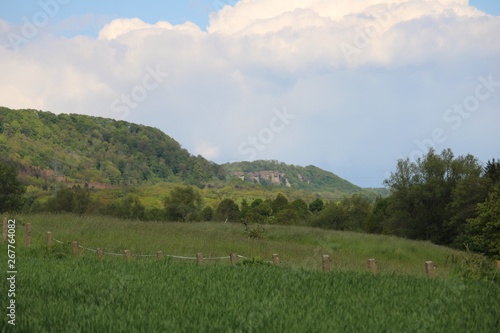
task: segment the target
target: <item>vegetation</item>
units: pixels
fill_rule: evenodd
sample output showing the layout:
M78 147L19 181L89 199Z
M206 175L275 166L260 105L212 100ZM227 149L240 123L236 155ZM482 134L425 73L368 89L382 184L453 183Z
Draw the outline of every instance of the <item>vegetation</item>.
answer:
M100 261L93 259L23 257L19 262L18 284L23 287L16 297L18 301L16 330L28 332L224 332L303 332L307 331L322 332L412 332L416 331L441 332L496 332L499 326L500 302L497 296L500 291L499 285L453 280L428 280L424 278L341 272L327 273L286 269L264 265L218 266L197 267L191 264L146 260L129 262L114 260ZM7 328L6 316L2 317L2 332ZM7 281L3 278L1 290L6 290Z
M20 210L23 204L23 196L25 192L25 188L18 179L16 170L14 167L0 162L0 213L9 211L12 212Z
M393 332L421 331L444 332L455 331L494 332L498 330L500 313L499 284L484 280L482 275L475 277L485 263L484 259L425 242L404 240L394 237L289 226L265 226L266 239L248 238L241 225L226 223L156 223L60 214L56 215L24 215L17 218L17 253L16 331L37 332L156 332L231 331L254 332L343 332L347 331L364 332L382 331ZM94 252L85 251L75 258L67 241L76 239L84 246L92 248L99 246L108 251L131 249L133 254L153 253L161 248L166 254L192 255L201 251L207 256L227 255L230 251L245 254L249 258L232 267L227 260L220 264L206 263L200 266L191 261L179 262L173 259L106 257L98 261ZM437 277L431 280L424 276L423 261L432 258L437 266ZM333 259L331 273L320 271L320 254L329 253ZM31 248L25 248L23 224L28 222L33 226L33 239ZM366 258L376 256L380 271L375 276L367 271ZM45 231L49 228L60 242L47 251ZM279 267L265 263L275 251L279 253L283 263ZM451 264L451 256L465 257L472 265ZM3 332L11 328L5 315L1 324ZM8 290L7 280L2 278L2 290ZM0 250L6 254L6 244L1 244Z
M44 189L55 188L57 183L62 181L71 185L87 183L91 186L129 186L157 180L182 181L194 184L217 177L219 166L202 158L192 156L173 139L157 129L121 121L75 114L56 114L34 110L11 110L0 106L0 157L16 166L25 181L30 185Z
M249 258L259 258L270 261L272 253L278 253L282 261L282 266L297 269L321 270L321 255L328 254L332 259L332 270L366 272L368 258L376 258L380 274L396 274L425 276L424 265L425 260L431 260L438 266L436 273L438 277L448 277L456 267L451 258L468 258L469 254L423 241L413 241L392 236L330 230L309 227L254 224L247 227L242 223L206 222L187 223L181 222L162 223L83 215L53 214L37 214L35 215L17 215L17 226L16 236L20 246L24 246L25 229L23 224L32 223L32 250L37 253L45 253L47 236L46 232L51 231L54 238L64 243L65 253L71 253L71 241L77 241L83 247L93 249L101 248L106 252L123 254L123 250L130 249L133 254L149 254L154 255L160 250L167 254L186 256L193 256L200 251L207 257L216 257L225 256L233 252ZM82 256L93 258L97 255L91 251L83 251ZM229 260L221 261L228 264Z
M396 171L384 182L388 189L386 196L376 195L382 191L362 189L330 173L313 166L299 167L273 161L256 161L217 165L202 158L192 156L175 141L157 129L109 119L76 115L55 115L48 112L0 108L0 184L3 188L0 210L19 210L30 213L40 212L103 215L146 221L226 221L246 224L253 231L258 224L311 226L329 229L384 234L427 241L460 249L469 249L500 260L499 202L500 180L500 162L492 160L484 166L472 155L455 157L448 148L437 154L432 148L426 155L414 162L404 159L397 161ZM261 232L254 238L262 238Z

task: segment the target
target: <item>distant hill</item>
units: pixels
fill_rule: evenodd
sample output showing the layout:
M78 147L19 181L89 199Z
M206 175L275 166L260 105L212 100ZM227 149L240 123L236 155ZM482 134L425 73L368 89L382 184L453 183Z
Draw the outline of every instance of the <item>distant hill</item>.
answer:
M73 114L58 114L35 110L16 110L0 107L0 160L14 165L18 169L23 180L26 184L46 189L56 183L77 184L85 183L97 188L154 184L162 181L174 183L178 182L203 186L224 186L237 179L266 186L279 187L316 193L325 197L337 197L347 194L362 192L371 196L385 193L380 189L365 190L329 172L313 166L301 167L273 161L238 162L219 165L207 160L201 156L193 156L172 138L156 128L105 118Z
M306 167L291 165L276 161L266 161L260 160L251 162L239 162L224 164L222 166L224 172L233 177L236 177L244 181L248 181L265 185L279 185L295 189L311 191L320 191L341 192L345 194L360 192L361 188L343 179L332 173L311 165Z
M176 141L158 129L122 121L74 114L56 114L34 110L13 110L1 107L0 112L0 159L15 165L28 182L38 185L54 181L93 183L98 186L115 185L130 185L159 180L178 182L199 183L217 176L220 166L201 157L193 156Z

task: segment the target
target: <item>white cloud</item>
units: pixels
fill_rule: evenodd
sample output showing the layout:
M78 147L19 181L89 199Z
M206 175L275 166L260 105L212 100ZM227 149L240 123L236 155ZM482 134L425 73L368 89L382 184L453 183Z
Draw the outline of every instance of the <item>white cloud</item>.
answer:
M477 76L491 74L500 82L500 41L497 33L500 29L500 18L486 15L461 0L361 0L357 1L307 0L242 0L233 7L226 6L212 16L206 32L190 22L179 25L162 22L148 24L136 18L114 20L103 26L97 39L86 37L63 38L41 35L31 39L16 52L9 48L0 49L0 88L3 93L0 105L16 108L35 108L59 112L73 112L119 118L159 127L192 152L220 162L245 159L238 151L238 145L268 127L275 109L285 108L298 117L259 151L256 158L270 158L303 165L316 164L361 185L380 186L385 172L394 167L397 156L404 156L416 149L416 140L424 140L437 126L446 129L449 139L435 148L478 147L478 157L486 159L496 152L499 135L490 124L499 122L500 89L481 104L476 116L463 120L469 124L454 131L441 119L445 110L471 93L477 84ZM150 89L142 88L150 70L156 68L170 75ZM128 96L134 104L126 113L116 113L111 104ZM0 20L0 44L9 44L5 34L18 28Z

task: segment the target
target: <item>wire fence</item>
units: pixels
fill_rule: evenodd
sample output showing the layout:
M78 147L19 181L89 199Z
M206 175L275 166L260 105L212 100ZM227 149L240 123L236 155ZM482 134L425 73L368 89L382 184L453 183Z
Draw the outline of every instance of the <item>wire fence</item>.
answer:
M31 244L31 234L33 233L47 237L47 246L52 246L52 243L56 243L68 246L72 246L74 254L78 254L77 248L78 249L98 254L100 258L105 255L107 256L126 257L164 257L182 260L196 260L199 262L205 260L215 261L220 260L230 260L234 263L239 259L249 259L248 257L232 253L232 254L225 256L204 257L200 252L195 256L187 256L170 254L166 254L158 250L156 254L145 254L143 253L133 254L128 250L124 250L124 252L120 253L105 251L100 248L92 248L82 245L75 241L69 242L55 238L50 231L44 233L35 229L33 229L30 223L27 224L16 224L15 229L26 228L26 244L29 248ZM6 233L7 228L5 219L4 218L3 229L3 240L5 243L7 231Z

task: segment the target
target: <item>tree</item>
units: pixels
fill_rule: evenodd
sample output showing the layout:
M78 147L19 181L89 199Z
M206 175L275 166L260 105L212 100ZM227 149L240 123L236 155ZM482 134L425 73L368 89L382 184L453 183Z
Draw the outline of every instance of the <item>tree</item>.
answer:
M496 189L490 193L486 202L477 204L478 217L467 220L465 243L471 250L483 253L490 257L500 260L500 190Z
M91 205L92 201L88 187L81 188L80 186L74 186L71 188L63 188L57 191L57 193L47 201L46 205L46 209L51 212L58 213L65 212L78 214L82 214L86 213L88 209Z
M262 199L255 199L250 206L250 208L246 216L246 222L262 223L268 221L272 214L272 210L271 203L267 200L263 201Z
M228 198L222 200L219 204L216 211L216 218L220 220L227 220L234 221L238 220L240 215L240 211L238 206L232 199Z
M289 207L289 202L287 198L281 193L280 192L272 202L272 206L273 214L275 215L280 211Z
M204 207L201 213L202 220L205 221L212 221L214 213L213 209L209 206L205 206L207 207Z
M20 210L24 202L24 198L25 188L22 184L18 179L16 169L12 166L6 164L0 163L0 213L11 211L11 212Z
M195 220L199 212L202 201L201 194L191 186L184 186L180 187L176 187L171 191L170 195L165 198L164 205L167 219L174 221L180 221Z
M478 189L476 185L483 168L477 159L470 155L455 158L451 150L446 148L439 156L431 148L426 155L415 162L406 159L398 161L396 171L384 182L391 190L390 205L388 209L393 230L397 235L417 239L429 240L439 244L450 245L456 240L466 222L466 218L470 216L470 205L476 203L466 200L473 192L475 197ZM476 195L480 197L480 193Z
M309 210L313 213L317 213L324 209L324 202L320 199L318 198L314 200L309 204Z

